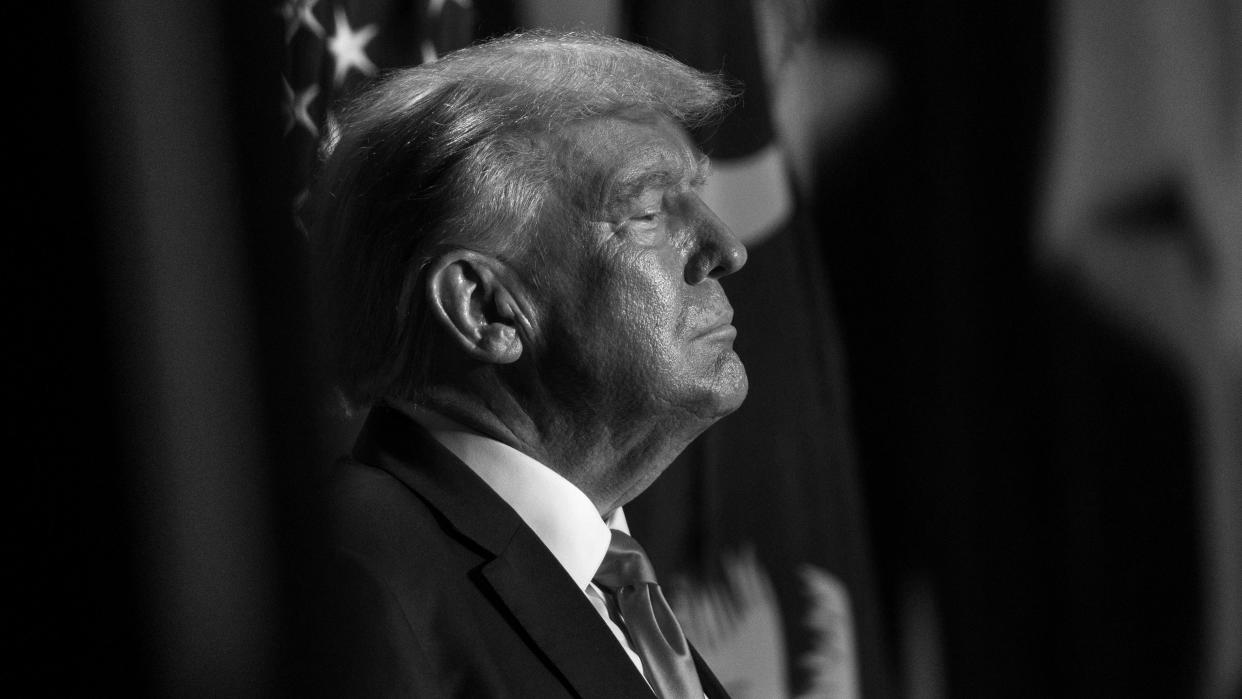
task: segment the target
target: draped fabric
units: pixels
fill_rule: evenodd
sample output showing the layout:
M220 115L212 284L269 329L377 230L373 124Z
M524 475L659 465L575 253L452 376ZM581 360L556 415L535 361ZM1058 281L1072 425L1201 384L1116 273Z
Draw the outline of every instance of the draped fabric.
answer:
M1070 283L1076 301L1111 319L1115 334L1161 370L1177 399L1149 403L1180 406L1167 428L1153 434L1135 430L1127 439L1135 459L1104 458L1077 473L1075 501L1096 490L1109 460L1122 463L1133 479L1110 493L1107 513L1068 509L1076 526L1093 528L1117 574L1104 579L1111 595L1144 609L1142 619L1100 614L1088 600L1068 595L1079 608L1079 622L1097 619L1114 628L1168 629L1164 634L1139 634L1097 672L1128 675L1124 681L1139 683L1134 669L1159 656L1170 670L1160 674L1170 692L1181 691L1178 675L1191 675L1201 696L1231 696L1242 689L1242 361L1242 91L1242 7L1228 0L1145 0L1141 2L1062 3L1050 184L1039 243L1047 253L1047 269ZM1184 468L1148 456L1180 422L1194 453ZM1144 574L1130 563L1134 554L1180 564L1177 576ZM1173 634L1201 639L1201 652L1190 643L1170 652L1160 637ZM1111 526L1096 519L1131 523L1112 541ZM1085 651L1101 641L1079 633ZM1148 519L1152 505L1163 511L1157 524ZM1144 579L1142 586L1131 583L1130 569ZM1150 607L1142 602L1151 596L1163 601ZM1116 413L1134 413L1133 402Z

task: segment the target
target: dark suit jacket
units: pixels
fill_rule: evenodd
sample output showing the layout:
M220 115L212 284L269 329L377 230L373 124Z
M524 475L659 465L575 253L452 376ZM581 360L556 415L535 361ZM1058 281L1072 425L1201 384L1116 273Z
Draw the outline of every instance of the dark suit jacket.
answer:
M541 541L494 491L410 418L391 406L374 407L357 441L352 457L339 463L328 488L331 531L327 578L318 607L328 621L329 654L320 658L318 693L344 696L491 697L652 697L651 691L588 600ZM726 697L723 689L695 652L702 684L709 698Z

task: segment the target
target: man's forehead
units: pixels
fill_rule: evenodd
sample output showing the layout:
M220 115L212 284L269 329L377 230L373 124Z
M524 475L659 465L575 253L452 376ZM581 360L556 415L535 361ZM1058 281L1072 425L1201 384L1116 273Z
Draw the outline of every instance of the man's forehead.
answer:
M572 130L573 150L582 159L578 162L593 171L582 175L605 179L609 200L636 193L648 188L699 184L708 175L709 161L694 145L681 127L667 118L655 117L636 119L625 117L605 117L582 123Z

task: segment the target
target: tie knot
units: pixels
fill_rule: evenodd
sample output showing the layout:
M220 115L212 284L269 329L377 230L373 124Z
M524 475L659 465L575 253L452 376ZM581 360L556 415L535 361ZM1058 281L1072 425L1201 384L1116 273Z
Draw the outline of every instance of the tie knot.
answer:
M607 553L596 574L594 581L602 587L613 590L644 583L657 584L657 580L650 562L643 548L629 535L614 529L611 533L611 542Z

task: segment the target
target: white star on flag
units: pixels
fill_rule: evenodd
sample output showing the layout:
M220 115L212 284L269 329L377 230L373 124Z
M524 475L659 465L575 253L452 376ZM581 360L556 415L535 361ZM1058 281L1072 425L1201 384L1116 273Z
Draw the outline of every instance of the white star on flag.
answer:
M368 25L355 32L350 26L345 11L339 7L335 9L335 26L336 32L328 41L328 47L335 59L334 83L338 86L342 85L350 69L356 69L368 76L374 75L378 70L365 53L365 47L379 31L375 24Z
M314 121L309 114L308 109L311 102L318 96L320 89L317 84L313 84L296 94L286 79L282 78L285 95L285 105L286 119L285 134L287 135L296 122L306 127L313 137L318 137L319 131Z
M313 8L320 0L286 0L280 11L286 22L286 42L290 41L296 32L299 26L305 26L318 37L324 37L324 29L313 14Z

